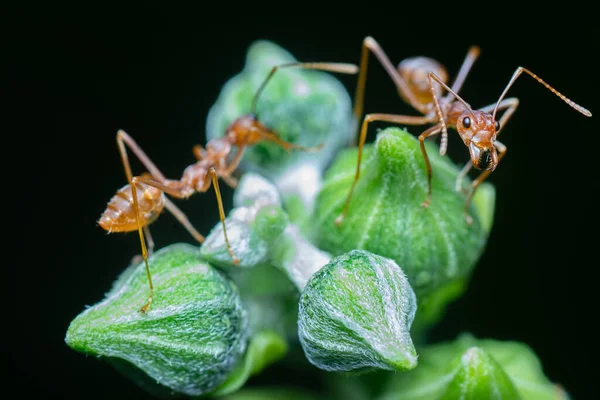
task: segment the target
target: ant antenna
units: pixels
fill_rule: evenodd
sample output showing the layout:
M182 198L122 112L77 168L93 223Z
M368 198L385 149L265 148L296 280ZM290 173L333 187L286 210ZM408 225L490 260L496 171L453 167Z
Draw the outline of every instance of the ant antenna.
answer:
M452 95L456 97L456 99L462 103L472 112L470 105L465 101L453 90L447 85L433 72L429 72L430 89L432 94L438 117L440 122L442 126L442 136L440 146L440 155L445 155L447 147L448 139L448 135L446 122L440 105L436 94L434 89L432 80L435 80L437 82Z
M431 72L429 74L431 78L438 82L445 89L451 94L454 96L470 110L472 111L472 109L470 105L463 99L453 90L440 79L435 73Z
M258 89L253 99L251 107L251 114L256 114L256 110L258 99L268 83L278 69L290 67L296 67L300 68L318 70L348 74L357 74L359 69L355 64L339 63L331 63L319 62L307 63L296 62L284 64L274 66L269 73Z
M543 85L552 92L573 108L584 115L588 117L592 116L591 112L585 108L577 104L556 90L532 72L527 69L523 67L518 67L498 100L495 107L493 111L492 117L495 121L495 116L500 103L505 96L508 90L513 84L523 71Z

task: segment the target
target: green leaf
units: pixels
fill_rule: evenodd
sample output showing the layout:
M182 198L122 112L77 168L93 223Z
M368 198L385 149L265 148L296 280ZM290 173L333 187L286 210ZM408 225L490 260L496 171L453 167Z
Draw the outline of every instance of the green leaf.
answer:
M494 192L483 185L476 194L476 199L470 210L474 224L468 225L463 214L465 195L455 190L455 183L459 170L448 158L440 156L436 146L432 143L426 142L433 172L431 203L427 209L421 206L427 195L427 175L424 161L417 138L405 131L397 128L389 128L379 132L375 144L365 146L360 178L349 206L349 213L339 228L334 221L341 213L355 175L358 150L354 149L343 151L325 175L323 187L317 198L315 217L318 247L337 256L353 249L362 249L394 260L407 275L419 299L425 302L427 296L455 282L465 281L469 277L487 242L493 206ZM430 315L439 316L442 312L438 309L453 298L447 296L442 303L438 297L435 303L437 310L431 310ZM458 295L461 291L447 291L446 295Z
M220 387L210 395L217 396L233 393L242 387L251 376L259 373L265 368L271 364L281 359L287 353L287 342L276 333L269 331L261 331L253 336L244 357Z
M201 259L197 247L185 244L174 244L155 252L149 259L154 287L154 300L146 314L139 311L148 297L148 283L143 263L129 268L120 276L104 300L84 311L71 322L65 340L70 347L79 352L100 357L114 364L140 384L152 381L165 387L163 391L197 396L211 391L223 382L246 348L248 329L247 313L242 304L237 288L223 275ZM150 391L155 392L154 388L144 387Z
M348 144L355 133L351 100L344 86L334 75L325 72L295 68L286 68L278 71L268 83L257 104L257 115L262 122L284 140L303 146L316 146L326 142L325 147L316 153L311 153L293 150L289 153L275 143L263 142L254 145L247 150L241 164L242 169L258 172L275 183L285 196L289 193L300 195L306 204L311 203L320 185L320 174L340 148ZM262 40L252 43L248 50L244 69L226 83L208 115L206 129L208 139L222 137L231 122L250 112L253 97L273 66L298 61L289 52L272 42Z
M404 374L392 376L384 394L377 400L397 400L495 399L550 400L565 400L569 397L559 386L551 383L544 375L540 364L536 356L530 348L524 344L516 342L476 339L471 335L463 334L455 342L430 345L420 351L419 367Z
M365 251L355 250L335 258L312 276L301 294L299 309L298 331L301 344L309 361L321 369L332 371L357 371L375 368L402 371L414 368L417 364L417 355L410 336L410 329L417 307L415 295L405 275L394 261Z

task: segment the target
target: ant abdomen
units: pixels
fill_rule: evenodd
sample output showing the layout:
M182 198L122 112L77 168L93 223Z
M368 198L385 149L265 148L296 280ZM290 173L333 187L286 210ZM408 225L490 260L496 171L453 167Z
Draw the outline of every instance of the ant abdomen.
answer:
M109 232L130 232L138 229L135 206L134 205L131 185L128 184L120 189L111 199L108 204L98 223L101 227ZM142 227L152 223L159 216L163 209L165 204L165 197L163 192L156 188L141 182L135 181L136 196L139 209L140 221Z
M437 61L427 57L420 56L407 58L398 64L398 71L409 87L411 91L419 102L425 105L433 103L433 97L431 91L431 87L428 76L429 72L433 72L445 82L448 82L448 75L444 66ZM442 89L438 84L433 87L440 93L436 93L440 98L442 94Z

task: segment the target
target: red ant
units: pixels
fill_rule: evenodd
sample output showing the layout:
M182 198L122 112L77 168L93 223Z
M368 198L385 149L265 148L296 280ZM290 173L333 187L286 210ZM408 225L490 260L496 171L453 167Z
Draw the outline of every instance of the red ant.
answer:
M479 47L471 46L451 88L447 85L448 75L445 68L438 62L428 57L412 57L404 60L395 68L377 42L371 37L366 37L363 42L359 76L355 97L354 114L358 120L362 114L369 51L373 52L394 82L400 96L424 116L416 116L385 114L368 114L364 117L361 129L355 178L351 187L342 212L336 219L336 224L340 226L348 211L349 203L359 177L362 152L366 137L368 124L374 121L383 121L411 125L435 124L419 135L420 145L426 165L428 177L428 189L427 196L422 206L427 207L431 200L431 185L432 171L424 144L424 139L441 133L440 155L445 155L447 148L448 136L447 127L455 128L470 153L470 160L459 174L456 185L460 191L461 182L472 166L483 171L471 184L472 188L465 201L464 212L467 223L471 224L472 220L468 213L468 209L475 190L489 176L506 153L506 146L495 139L520 104L517 98L504 98L508 90L523 72L532 77L572 107L584 115L591 118L591 112L570 100L526 68L518 67L497 102L488 106L475 110L458 95L466 77L480 53ZM501 110L506 110L500 119L496 121L496 113ZM449 94L442 97L444 88Z
M315 151L321 149L324 144L309 148L284 141L274 132L260 122L256 114L257 100L267 84L279 68L295 67L351 74L358 73L358 67L352 64L334 63L290 63L274 66L255 94L251 107L251 112L236 119L227 129L224 137L210 140L204 149L199 145L194 146L193 151L197 161L186 168L180 180L167 179L140 147L125 131L119 130L117 134L117 142L128 183L113 196L98 222L101 227L109 232L123 232L138 231L149 285L150 293L147 303L140 310L145 313L153 301L153 286L147 258L153 249L154 244L149 231L148 225L157 219L164 208L171 212L175 217L200 244L206 239L192 225L184 213L180 210L166 197L165 193L178 199L186 199L197 192L205 192L214 185L226 245L235 265L239 263L232 250L227 235L224 212L217 178L222 178L230 187L236 187L238 180L231 175L238 166L247 147L262 141L273 141L289 152L292 149L307 151ZM133 176L127 154L126 145L150 172L139 176ZM235 147L237 150L232 160L227 162ZM149 241L147 248L144 237Z

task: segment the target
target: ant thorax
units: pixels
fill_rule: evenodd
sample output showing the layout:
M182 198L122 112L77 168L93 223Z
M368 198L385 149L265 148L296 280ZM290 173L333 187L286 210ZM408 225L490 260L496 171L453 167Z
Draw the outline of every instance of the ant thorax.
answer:
M448 75L444 66L435 60L427 57L415 57L407 58L400 62L397 68L399 73L408 85L410 90L415 96L418 101L424 105L428 105L433 103L433 97L431 91L430 81L428 76L430 72L435 73L445 84L448 79ZM434 87L438 99L442 97L442 88L437 85Z

